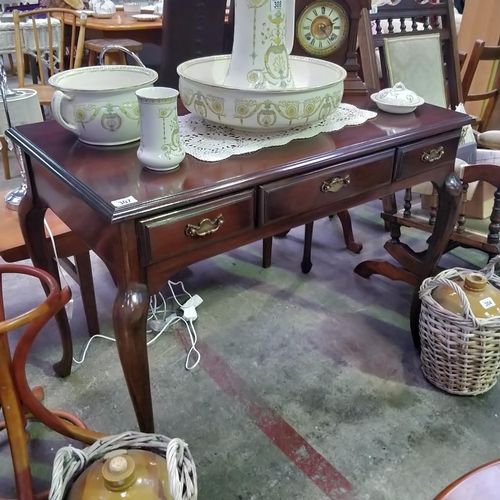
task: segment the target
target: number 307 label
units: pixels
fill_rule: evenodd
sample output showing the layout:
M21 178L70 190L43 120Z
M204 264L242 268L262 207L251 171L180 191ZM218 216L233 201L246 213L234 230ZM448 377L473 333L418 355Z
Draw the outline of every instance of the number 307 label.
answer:
M496 305L492 298L489 297L479 301L483 308L488 309Z
M116 207L120 207L133 203L137 202L137 201L133 196L129 196L129 197L111 201L111 204L115 206Z

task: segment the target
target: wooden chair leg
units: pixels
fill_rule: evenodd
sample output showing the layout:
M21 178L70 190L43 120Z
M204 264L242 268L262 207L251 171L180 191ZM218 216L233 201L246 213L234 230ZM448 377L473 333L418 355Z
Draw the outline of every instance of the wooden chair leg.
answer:
M92 336L99 333L99 326L94 287L90 257L90 252L84 252L74 256L75 265L67 258L61 258L60 263L63 268L80 287L81 294L89 335Z
M384 260L371 260L362 262L355 267L354 272L365 279L371 278L370 277L375 274L383 276L394 281L402 281L416 287L418 281L418 277L409 271L405 269L398 267L391 263Z
M263 239L262 266L264 268L269 268L271 265L272 247L273 241L273 237Z
M5 180L7 180L11 179L9 156L8 145L6 140L5 137L0 137L0 143L2 150L2 160Z
M312 267L311 255L312 251L312 242L314 222L312 222L305 225L304 245L303 258L301 265L302 272L305 274L309 273Z
M351 218L349 213L347 210L336 213L341 223L346 247L353 253L360 253L363 247L362 245L354 240Z
M9 66L10 64L11 71L13 76L17 75L16 66L14 62L12 54L8 54Z
M28 54L25 54L24 57L24 70L25 74L30 74L31 72L31 62L30 58Z
M396 198L394 194L390 194L392 195L385 196L381 198L382 202L383 212L389 214L393 215L397 213L397 207ZM384 221L385 231L391 231L391 225L389 221Z
M75 256L75 265L77 274L79 279L79 283L81 294L89 335L92 336L99 333L99 325L96 302L92 270L89 251Z

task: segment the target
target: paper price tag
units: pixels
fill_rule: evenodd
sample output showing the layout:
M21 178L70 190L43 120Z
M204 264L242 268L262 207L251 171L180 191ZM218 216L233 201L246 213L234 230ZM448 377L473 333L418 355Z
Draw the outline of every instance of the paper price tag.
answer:
M494 301L489 297L479 301L483 308L488 309L496 305Z
M371 14L377 14L378 10L378 7L377 6L373 6L369 12Z
M272 11L281 10L283 7L283 0L271 0L271 9Z
M116 207L121 207L132 203L136 203L137 201L133 196L129 196L129 197L112 201L111 202L112 205Z

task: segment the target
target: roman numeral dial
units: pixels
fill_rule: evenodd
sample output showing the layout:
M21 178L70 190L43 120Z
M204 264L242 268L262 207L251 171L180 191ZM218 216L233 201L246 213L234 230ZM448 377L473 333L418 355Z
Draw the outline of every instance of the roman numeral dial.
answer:
M318 0L305 7L298 18L296 28L296 35L301 46L308 54L319 57L325 57L333 53L341 47L345 41L347 37L349 29L349 19L344 9L337 3L333 1Z

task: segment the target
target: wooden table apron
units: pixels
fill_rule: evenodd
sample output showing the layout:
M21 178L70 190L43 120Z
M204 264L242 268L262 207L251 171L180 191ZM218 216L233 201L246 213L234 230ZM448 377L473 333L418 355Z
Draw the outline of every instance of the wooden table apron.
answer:
M425 104L412 115L390 115L380 112L376 118L358 127L347 127L338 132L321 134L311 139L294 141L283 147L267 149L215 163L204 163L188 155L177 172L160 175L143 169L136 157L137 144L111 148L88 147L52 121L8 130L7 135L24 150L27 165L28 191L19 211L22 230L35 266L51 271L50 258L45 244L43 218L46 209L50 208L102 258L117 282L119 288L113 311L113 318L119 355L140 428L145 432L154 432L146 338L146 320L150 294L158 292L175 272L191 264L326 216L367 202L425 181L433 181L441 191L437 223L440 233L431 239L430 248L422 268L422 279L432 272L440 257L457 217L461 187L453 171L461 127L471 121L467 116ZM220 217L224 219L219 229L204 237L190 237L185 234L186 225ZM323 192L321 187L338 177L344 180L349 175L350 183L336 192ZM110 201L133 195L139 202L116 209ZM374 108L367 97L353 97L348 100L361 108ZM423 153L429 153L435 161L424 160Z
M161 47L162 19L152 22L138 21L122 11L117 11L113 18L109 19L103 19L95 18L91 16L87 18L87 23L85 36L86 40L95 39L109 38L111 43L113 39L132 39L141 43L151 43ZM64 19L65 23L71 26L73 22L73 18L65 15ZM77 19L77 25L79 25L79 19Z

